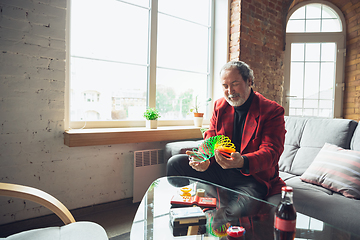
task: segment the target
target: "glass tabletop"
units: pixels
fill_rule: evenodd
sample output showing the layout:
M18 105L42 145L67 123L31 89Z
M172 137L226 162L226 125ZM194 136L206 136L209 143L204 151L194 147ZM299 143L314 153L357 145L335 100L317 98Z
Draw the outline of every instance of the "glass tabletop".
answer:
M274 240L274 233L273 225L276 206L270 203L218 185L201 180L185 177L164 177L156 180L152 183L143 198L136 213L131 229L130 238L132 240L185 239L227 239L226 229L230 226L240 226L246 229L245 240L253 239ZM296 239L333 240L337 239L360 240L360 237L333 227L319 220L307 216L298 212L296 226ZM194 225L193 220L180 221L169 212L179 211L174 209L181 209L180 211L185 211L186 207L197 207L199 204L207 223L198 221L199 226L193 226L189 229L188 225ZM204 193L205 198L200 201L195 197L197 192ZM188 199L183 203L179 204L178 199ZM216 203L213 207L210 203L214 203L215 198ZM184 198L185 194L190 196Z

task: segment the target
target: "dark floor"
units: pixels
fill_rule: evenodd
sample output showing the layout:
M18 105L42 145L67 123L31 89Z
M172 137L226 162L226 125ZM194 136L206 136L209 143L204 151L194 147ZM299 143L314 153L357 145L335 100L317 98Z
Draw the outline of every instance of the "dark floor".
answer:
M98 223L105 228L109 238L131 231L131 225L138 207L140 203L132 203L132 199L125 199L119 201L97 205L74 210L70 210L76 221L90 221ZM47 216L32 219L20 221L4 225L0 225L0 237L6 237L12 234L31 229L33 229L54 226L60 226L64 225L60 219L55 215L51 215Z

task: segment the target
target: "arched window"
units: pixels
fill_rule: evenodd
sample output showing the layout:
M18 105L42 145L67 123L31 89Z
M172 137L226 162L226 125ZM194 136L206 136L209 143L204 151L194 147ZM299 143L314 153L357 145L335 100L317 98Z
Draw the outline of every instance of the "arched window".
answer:
M302 3L297 5L289 12L286 31L285 70L284 94L285 98L284 104L286 115L301 116L328 117L326 118L342 117L343 79L344 74L345 38L345 21L341 12L336 6L324 1Z
M312 3L301 7L296 10L291 16L288 21L286 30L288 33L293 32L303 33L306 32L342 32L342 24L340 19L337 13L330 7L324 4L318 3Z

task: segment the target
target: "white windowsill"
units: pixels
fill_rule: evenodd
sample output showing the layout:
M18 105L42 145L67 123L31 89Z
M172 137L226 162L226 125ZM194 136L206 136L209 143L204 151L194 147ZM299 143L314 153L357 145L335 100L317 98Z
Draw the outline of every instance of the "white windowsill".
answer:
M162 141L198 139L203 138L199 127L189 126L167 126L165 127L159 127L156 129L148 129L143 127L133 128L107 128L85 129L78 129L68 130L64 132L64 144L70 147L105 145L145 142L155 142ZM207 125L202 127L208 127Z

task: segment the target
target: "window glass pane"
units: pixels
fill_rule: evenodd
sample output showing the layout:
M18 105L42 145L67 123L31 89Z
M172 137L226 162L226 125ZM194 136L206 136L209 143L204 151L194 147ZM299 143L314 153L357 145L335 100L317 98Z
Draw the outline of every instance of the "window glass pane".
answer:
M339 18L339 17L335 11L329 7L325 5L322 5L322 17L323 19L330 18L336 19Z
M327 63L321 63L321 67L320 84L320 99L333 99L334 97L334 92L335 72L335 63L333 62L329 62L331 63L325 62Z
M290 19L305 19L305 7L305 6L298 9L291 15Z
M148 10L117 1L113 1L107 0L98 5L98 1L78 0L71 2L71 24L70 33L71 55L79 56L88 58L103 59L114 61L121 61L145 64L147 63L148 31ZM96 11L96 17L93 16ZM128 24L121 24L124 22Z
M318 114L318 109L311 108L311 109L304 108L303 111L303 116L317 116Z
M96 121L100 119L100 114L98 112L94 111L86 111L85 114L85 119L87 119L87 121Z
M319 19L317 20L306 20L306 32L320 32L320 30L321 20Z
M90 0L71 1L70 32L70 63L71 67L70 80L70 121L85 121L136 120L143 119L142 114L146 107L148 47L148 28L149 10L123 2L112 0L106 0L101 2ZM149 1L139 0L131 3L147 6ZM93 16L96 11L96 17Z
M321 46L321 61L335 61L336 45L334 42L330 42L328 43L322 43Z
M322 108L332 109L333 101L331 100L320 100L319 103L319 107Z
M328 42L324 43L291 43L291 59L296 58L294 54L295 51L301 52L301 46L305 44L305 61L291 61L290 76L290 96L300 97L301 99L290 98L289 113L291 115L317 116L324 117L332 117L333 112L334 96L335 71L336 57L336 43L332 42ZM300 102L302 99L304 102L303 111L301 111ZM319 104L319 100L324 100L321 107ZM328 104L332 104L330 109ZM304 94L300 95L303 90Z
M207 99L207 74L199 74L186 72L182 71L170 70L158 68L157 71L157 85L156 83L157 93L156 106L161 113L161 119L165 120L170 119L192 119L192 115L189 115L189 111L194 101L196 95L201 103ZM201 109L202 112L206 113L206 106L202 104Z
M313 63L309 62L311 63L305 63L305 68L304 87L304 97L307 98L318 98L319 88L319 77L320 63Z
M305 61L320 61L320 43L306 43L305 48Z
M320 100L319 103L319 115L320 117L324 117L331 118L333 114L333 107L334 103L333 100Z
M302 108L303 106L303 99L294 99L292 98L290 99L291 107L295 109L296 108Z
M150 11L150 0L105 0L100 2L93 0L71 0L70 33L70 121L144 120L143 114L149 102L153 103L154 99L148 99L154 97L155 93L148 93L148 85L156 82L156 106L161 112L163 120L170 119L177 120L194 118L188 114L190 106L197 94L200 101L205 101L208 97L210 69L210 51L212 23L210 13L212 0L183 1L165 0L157 0L159 11ZM152 51L151 59L156 59L157 77L149 79L148 74L153 62L149 63L150 19L157 22L157 36L151 36L153 42L157 42L157 51ZM202 110L206 113L205 106Z
M131 3L145 7L149 7L149 0L122 0L122 1Z
M342 30L342 28L341 23L339 19L326 19L322 20L322 32L341 32Z
M169 14L181 18L205 25L209 25L210 2L209 0L180 0L182 1L174 0L159 0L158 9L159 7L159 12Z
M311 109L318 108L318 100L316 99L317 100L311 99L305 99L304 102L304 108Z
M287 23L286 31L289 32L342 32L342 26L341 21L339 17L335 11L331 8L323 4L309 4L296 10L289 19ZM303 24L304 19L306 20L305 24Z
M301 99L295 99L291 98L290 101L289 115L302 116L303 112L303 100Z
M285 31L290 32L304 32L305 30L305 20L289 20L287 24L287 30Z
M290 94L291 96L302 97L303 97L303 85L304 67L304 63L299 63L293 62L291 65L291 73Z
M299 109L295 109L295 114L299 116L302 116L304 111L303 112L303 108Z
M208 42L208 28L195 24L161 14L159 14L158 31L158 45L157 49L158 51L157 62L160 67L172 68L206 73L208 68L208 53L209 47Z
M333 109L332 108L330 109L324 109L320 108L319 111L318 116L321 117L328 118L332 118L333 116L332 117L333 113Z
M291 46L291 61L304 61L304 50L305 44L301 43L292 43Z
M310 5L306 5L306 19L320 19L321 17L321 4L308 4Z
M137 66L119 63L86 59L73 57L71 60L71 79L70 83L71 93L70 105L71 111L71 121L86 121L95 120L95 115L98 120L114 120L137 119L141 119L146 106L147 67ZM95 88L98 94L95 101L88 101L88 96Z

